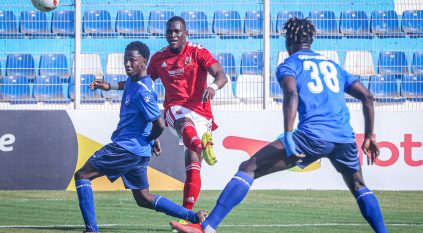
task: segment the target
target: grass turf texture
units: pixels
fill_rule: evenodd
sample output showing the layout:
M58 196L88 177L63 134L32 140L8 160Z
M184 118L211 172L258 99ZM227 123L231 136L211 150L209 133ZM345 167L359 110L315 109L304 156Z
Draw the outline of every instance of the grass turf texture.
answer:
M327 233L336 232L372 232L370 227L361 216L357 205L351 194L346 191L292 191L270 190L268 191L251 191L241 205L234 209L222 223L218 232L227 233L244 232L242 233L299 232ZM79 210L76 192L54 191L0 191L0 232L15 233L29 233L80 232L84 230L82 217ZM98 223L102 232L122 232L126 233L169 232L168 222L175 219L158 212L138 207L135 203L130 192L94 192ZM377 191L376 193L382 208L389 232L423 232L423 192ZM203 191L194 209L211 209L221 191ZM182 191L173 192L155 192L167 197L176 202L181 204Z

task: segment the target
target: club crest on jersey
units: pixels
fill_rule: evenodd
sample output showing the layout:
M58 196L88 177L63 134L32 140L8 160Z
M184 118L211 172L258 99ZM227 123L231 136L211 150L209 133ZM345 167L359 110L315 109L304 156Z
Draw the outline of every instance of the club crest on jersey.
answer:
M150 97L149 96L145 96L144 99L144 100L147 104L150 100Z
M189 56L188 58L187 56L184 62L186 66L187 65L191 62L192 58Z
M182 110L177 110L175 113L178 115L182 115L183 114Z
M130 95L127 95L125 102L125 105L128 105L130 102Z

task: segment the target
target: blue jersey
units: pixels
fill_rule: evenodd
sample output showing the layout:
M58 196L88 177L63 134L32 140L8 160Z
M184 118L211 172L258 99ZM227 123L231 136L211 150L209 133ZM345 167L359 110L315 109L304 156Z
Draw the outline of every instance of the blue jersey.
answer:
M306 133L309 137L326 141L340 143L349 143L354 142L354 134L349 122L350 118L350 114L345 101L344 94L351 84L359 80L357 78L347 73L344 69L334 62L319 54L307 49L296 52L289 57L281 64L277 68L276 74L279 82L284 76L293 76L296 80L299 99L298 107L299 119L298 130Z
M141 156L151 156L151 146L147 138L151 131L152 124L151 122L159 118L161 114L157 104L157 95L153 89L153 82L149 75L134 83L129 77L126 81L120 109L120 120L117 127L111 138L113 142L121 146L132 153Z

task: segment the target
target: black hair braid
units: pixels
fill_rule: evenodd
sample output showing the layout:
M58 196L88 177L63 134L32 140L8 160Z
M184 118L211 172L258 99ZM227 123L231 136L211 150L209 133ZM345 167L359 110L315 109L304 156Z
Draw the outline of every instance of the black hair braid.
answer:
M289 40L294 44L307 44L311 45L313 41L313 37L316 32L315 28L313 24L308 18L304 19L300 19L295 17L294 18L290 18L284 25L283 30L285 31L287 40Z

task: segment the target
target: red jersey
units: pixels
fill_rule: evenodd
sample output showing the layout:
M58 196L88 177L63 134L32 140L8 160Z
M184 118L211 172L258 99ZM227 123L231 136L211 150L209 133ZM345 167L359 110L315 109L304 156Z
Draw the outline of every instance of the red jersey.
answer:
M209 51L198 44L187 42L183 49L178 55L171 52L168 46L157 52L153 55L146 72L151 76L153 80L160 78L165 88L165 93L164 108L166 109L174 105L179 105L187 108L209 119L213 119L211 108L210 101L204 102L202 100L204 91L207 87L208 68L218 61L211 55Z

